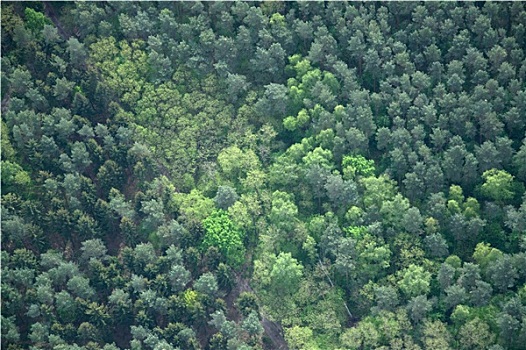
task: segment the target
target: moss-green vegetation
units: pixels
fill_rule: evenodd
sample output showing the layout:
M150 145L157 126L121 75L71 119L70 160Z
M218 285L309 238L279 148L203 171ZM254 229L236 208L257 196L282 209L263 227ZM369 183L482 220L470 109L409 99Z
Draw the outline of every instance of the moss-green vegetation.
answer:
M103 350L211 349L320 349L523 349L526 342L526 7L524 2L185 2L2 2L1 128L2 349Z

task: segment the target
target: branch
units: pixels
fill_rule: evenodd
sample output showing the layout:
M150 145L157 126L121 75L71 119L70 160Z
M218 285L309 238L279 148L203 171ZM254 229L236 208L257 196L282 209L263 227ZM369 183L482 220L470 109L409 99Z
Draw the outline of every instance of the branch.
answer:
M334 288L335 287L329 274L322 262L320 258L318 259L319 264L327 278L332 288ZM344 299L343 303L346 310L348 314L350 319L354 318L353 317L352 314L349 309L347 305L345 300Z

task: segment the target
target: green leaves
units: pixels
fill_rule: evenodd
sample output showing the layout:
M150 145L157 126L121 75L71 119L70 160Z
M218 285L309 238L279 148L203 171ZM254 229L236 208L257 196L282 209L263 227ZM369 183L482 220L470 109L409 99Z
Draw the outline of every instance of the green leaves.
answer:
M218 156L217 161L226 179L235 182L246 177L247 173L251 171L259 168L260 164L259 160L255 153L251 150L242 150L236 146L232 146L222 150Z
M297 289L303 273L303 266L296 259L292 258L291 253L280 253L277 257L270 272L271 287L278 295L282 293L289 294L294 293Z
M398 283L399 286L406 296L412 297L429 293L430 288L431 274L422 267L417 265L411 264L405 269L399 272L400 279Z
M35 11L31 8L25 8L24 12L25 16L25 23L26 27L35 33L39 33L43 29L45 24L51 24L51 22L43 13Z
M244 261L245 248L243 244L244 233L238 229L230 219L227 213L222 210L216 210L203 221L203 226L206 232L202 245L202 249L205 250L209 247L216 246L226 259L227 263L234 267L240 267Z
M179 206L180 210L188 220L197 220L201 221L208 217L213 211L214 207L214 202L212 199L205 197L198 189L193 189L189 194L179 193L175 193L175 201Z
M14 192L15 190L19 193L27 189L31 183L31 179L29 175L19 164L8 161L1 161L2 181L3 193Z
M374 160L367 159L360 155L355 156L344 156L342 162L342 168L345 178L349 178L353 179L359 176L363 177L367 177L374 176L375 171L375 167Z
M481 191L483 195L498 202L502 202L513 198L514 194L512 190L513 179L514 177L504 170L491 169L484 172L482 176L485 181L481 188Z
M298 209L293 200L292 195L286 192L279 191L275 191L272 195L272 207L269 218L269 221L276 226L285 230L289 230L293 227L296 222L298 213Z
M526 269L526 203L520 204L526 177L526 147L523 141L526 121L524 6L519 3L486 3L482 6L419 4L372 6L349 3L177 3L167 6L121 2L76 3L65 6L47 3L2 6L2 230L3 293L2 322L4 347L114 349L120 333L133 325L125 345L133 349L211 349L282 348L285 341L291 349L473 349L520 348L526 320L524 313ZM260 322L260 316L283 324L279 344L263 344ZM251 288L234 306L231 295ZM228 319L235 307L245 316L234 321ZM211 335L205 326L209 318L219 334ZM34 326L22 327L24 314ZM41 254L51 246L60 253Z

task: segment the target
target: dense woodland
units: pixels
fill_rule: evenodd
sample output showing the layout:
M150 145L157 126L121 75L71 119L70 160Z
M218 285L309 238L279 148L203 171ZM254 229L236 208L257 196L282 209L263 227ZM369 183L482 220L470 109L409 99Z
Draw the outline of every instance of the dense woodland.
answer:
M162 2L1 2L2 195L1 344L3 349L107 350L376 349L442 350L447 349L524 349L526 342L526 2Z

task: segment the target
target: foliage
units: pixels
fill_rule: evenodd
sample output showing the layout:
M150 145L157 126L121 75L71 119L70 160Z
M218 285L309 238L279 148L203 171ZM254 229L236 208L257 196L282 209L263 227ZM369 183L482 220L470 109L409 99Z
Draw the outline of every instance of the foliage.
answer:
M507 200L512 198L514 194L512 191L512 186L513 176L503 170L491 169L484 172L482 176L485 181L482 185L481 190L484 195L491 199L498 201L502 201Z
M401 3L313 2L124 2L24 3L2 2L1 75L2 349L277 349L522 349L525 339L526 224L526 121L525 5L520 2Z
M203 241L203 248L206 249L212 246L216 246L223 255L228 263L235 267L239 267L243 263L244 259L245 249L243 243L243 236L242 231L239 230L230 219L227 213L221 210L216 210L202 222L205 230L205 235Z

